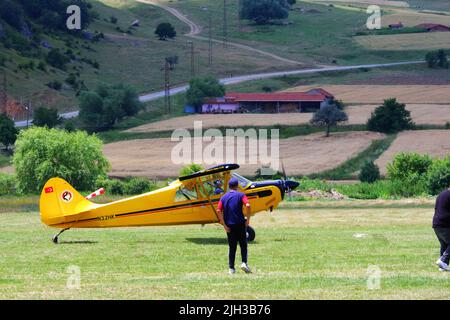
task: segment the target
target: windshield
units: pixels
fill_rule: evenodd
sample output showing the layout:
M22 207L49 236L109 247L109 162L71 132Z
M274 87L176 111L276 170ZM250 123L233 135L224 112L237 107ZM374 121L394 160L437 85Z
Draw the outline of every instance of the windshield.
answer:
M239 184L242 188L246 188L251 182L251 181L243 177L238 174L233 172L232 175L232 177L236 178L237 180L238 178Z

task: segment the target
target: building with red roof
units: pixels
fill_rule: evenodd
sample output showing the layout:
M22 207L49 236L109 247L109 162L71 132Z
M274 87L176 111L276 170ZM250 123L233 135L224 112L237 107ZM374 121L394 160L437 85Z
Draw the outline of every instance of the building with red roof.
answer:
M416 28L425 29L430 32L446 32L450 31L450 28L447 26L441 24L429 23L423 23L415 26Z
M274 113L285 112L302 112L315 111L334 100L334 95L321 88L317 88L304 92L286 92L264 93L241 93L233 92L227 93L223 98L216 98L206 99L202 107L202 113L226 113L249 112Z

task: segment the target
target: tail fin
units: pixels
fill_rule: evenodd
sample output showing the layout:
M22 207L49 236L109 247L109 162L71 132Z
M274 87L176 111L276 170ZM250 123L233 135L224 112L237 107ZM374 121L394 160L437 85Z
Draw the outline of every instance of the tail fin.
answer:
M48 180L43 189L40 198L40 209L41 221L47 225L51 226L55 226L62 224L66 221L65 217L75 215L79 213L87 211L95 205L95 204L87 200L68 183L64 180L59 178L53 178Z

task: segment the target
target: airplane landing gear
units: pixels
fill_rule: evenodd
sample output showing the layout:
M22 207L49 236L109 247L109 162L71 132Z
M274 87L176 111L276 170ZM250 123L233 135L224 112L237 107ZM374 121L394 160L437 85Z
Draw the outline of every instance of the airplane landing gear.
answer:
M248 242L252 242L255 238L256 234L254 229L250 226L248 226L246 231L247 239Z
M52 237L52 240L55 245L56 244L58 243L58 237L65 231L70 229L71 228L67 228L62 230L57 234Z

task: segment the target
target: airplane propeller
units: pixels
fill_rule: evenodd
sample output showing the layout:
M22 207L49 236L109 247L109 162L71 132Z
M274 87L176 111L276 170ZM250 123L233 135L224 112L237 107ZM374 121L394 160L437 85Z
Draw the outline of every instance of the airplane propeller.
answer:
M296 189L299 185L299 183L295 181L289 180L288 181L287 176L283 161L281 160L279 161L281 162L282 174L283 174L282 179L285 192L287 192L289 199L291 199L291 191Z

